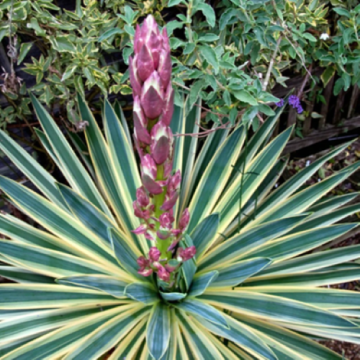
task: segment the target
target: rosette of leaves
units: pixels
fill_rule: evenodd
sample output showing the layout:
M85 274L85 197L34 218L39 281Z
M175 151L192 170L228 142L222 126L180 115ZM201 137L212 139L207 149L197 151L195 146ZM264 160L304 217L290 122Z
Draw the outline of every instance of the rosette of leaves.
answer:
M273 188L286 164L280 157L292 131L288 129L269 141L281 109L264 123L250 140L246 140L246 129L243 125L231 130L214 131L201 147L197 137L178 137L175 148L174 169L181 169L183 174L179 205L173 210L176 219L187 206L192 217L180 246L196 245L196 257L183 264L179 288L172 292L164 290L152 277L146 278L138 274L137 258L148 251L149 241L130 232L139 225L131 207L140 178L129 131L120 108L105 102L103 110L104 135L83 99L79 96L78 101L82 119L90 124L85 128L86 146L71 135L77 146L73 149L59 128L35 97L32 101L42 127L38 134L68 183L60 184L4 132L0 132L1 148L38 189L41 194L5 177L0 177L0 186L11 202L41 227L34 227L10 215L0 214L0 231L11 239L0 239L0 245L1 275L15 282L0 284L0 359L97 359L106 355L110 359L291 359L342 359L337 355L311 339L328 338L359 343L360 293L335 289L324 286L359 279L360 265L354 261L360 257L360 245L315 253L308 252L356 228L357 224L335 223L360 209L360 204L345 206L357 194L351 194L325 199L324 195L360 167L358 162L307 188L301 187L324 163L346 148L345 144L312 163L272 192ZM182 108L176 107L171 125L174 133L197 133L200 116L199 107L193 107L186 118Z

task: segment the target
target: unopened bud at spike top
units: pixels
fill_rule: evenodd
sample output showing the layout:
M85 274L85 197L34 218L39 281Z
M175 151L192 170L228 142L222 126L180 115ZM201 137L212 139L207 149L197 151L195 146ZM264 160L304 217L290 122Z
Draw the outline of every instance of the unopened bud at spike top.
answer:
M160 52L162 48L162 40L161 36L158 35L153 32L152 32L149 37L148 42L151 53L153 60L154 64L154 68L157 69L159 65L159 62Z
M146 145L150 145L151 141L151 137L147 129L147 125L148 121L143 112L140 104L140 100L138 96L135 96L134 101L133 114L133 118L135 129L135 135L138 141L145 144Z
M164 27L162 31L162 34L161 34L163 42L162 43L163 48L170 53L171 50L170 45L169 38L168 36L166 27Z
M149 119L153 119L157 118L162 114L164 103L163 92L161 89L161 81L157 71L153 71L149 77L146 80L143 85L141 96L141 102L142 108L145 114Z
M134 38L134 53L137 54L138 54L144 42L144 40L141 35L141 27L137 23Z
M142 86L141 85L141 81L138 76L137 65L137 56L133 57L135 58L130 57L129 60L129 69L130 81L133 91L134 98L136 96L141 96L141 90Z
M160 121L167 126L169 126L171 122L174 110L174 91L171 85L171 83L169 83L165 94L165 101L164 108L162 114L160 118Z
M161 80L162 86L164 90L167 88L170 81L171 75L172 66L171 61L170 52L169 52L164 49L162 49L160 53L159 60L159 64L157 70L159 74Z
M145 43L141 48L139 54L135 55L137 56L137 63L136 61L137 69L137 73L141 81L145 82L150 76L152 72L154 72L155 68L153 58L151 53L148 47L147 47Z

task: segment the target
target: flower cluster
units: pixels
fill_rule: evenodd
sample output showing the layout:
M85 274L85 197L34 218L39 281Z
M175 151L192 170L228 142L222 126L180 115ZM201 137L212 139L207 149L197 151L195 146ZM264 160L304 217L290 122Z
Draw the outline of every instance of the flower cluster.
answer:
M143 256L138 259L139 273L144 276L149 276L155 272L159 278L170 285L173 284L177 271L180 267L182 262L189 260L195 255L196 251L194 246L184 249L178 245L187 227L190 217L188 210L184 210L177 226L175 224L173 209L178 198L181 181L181 175L180 171L173 172L173 160L174 140L170 125L174 108L174 93L171 83L171 62L169 40L165 27L161 33L153 16L149 15L145 20L142 26L137 26L134 38L134 57L130 57L129 61L130 79L133 90L134 102L133 114L134 124L134 142L140 157L142 186L136 191L136 199L133 203L134 213L141 221L141 225L132 232L144 236L155 244L149 251L147 258Z
M301 114L303 111L303 109L301 105L299 97L298 97L295 95L291 95L289 98L289 104L296 110L298 114Z
M284 99L280 99L280 101L274 104L278 107L282 107L284 104Z
M301 105L300 100L296 95L291 95L289 98L289 104L296 110L298 114L301 114L303 111L303 109ZM274 104L278 107L282 107L284 104L284 99L280 99L280 101Z

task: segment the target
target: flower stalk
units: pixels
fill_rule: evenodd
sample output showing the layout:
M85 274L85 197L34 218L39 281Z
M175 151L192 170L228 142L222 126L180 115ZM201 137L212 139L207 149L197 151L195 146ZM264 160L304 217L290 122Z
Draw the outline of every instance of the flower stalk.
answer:
M145 20L142 26L137 26L134 38L134 56L129 58L130 81L133 90L134 102L133 116L134 120L134 142L141 161L141 175L142 185L137 191L137 198L133 204L135 216L141 218L141 225L133 231L136 235L144 234L146 238L153 243L147 258L143 257L138 258L139 273L144 276L149 276L156 272L158 277L170 287L174 285L181 263L190 259L195 255L196 251L194 246L185 249L179 248L179 244L190 220L189 210L185 209L177 227L175 223L173 209L178 198L181 179L180 171L173 172L173 160L174 142L170 124L174 109L174 93L171 82L171 61L169 40L165 27L161 33L153 16L149 15Z

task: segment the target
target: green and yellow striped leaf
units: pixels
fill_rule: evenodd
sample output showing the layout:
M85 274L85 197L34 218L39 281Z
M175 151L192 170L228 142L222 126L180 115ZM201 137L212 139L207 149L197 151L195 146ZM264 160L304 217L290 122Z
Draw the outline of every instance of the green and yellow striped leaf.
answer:
M323 346L316 342L311 340L304 336L284 328L262 320L239 315L239 321L240 321L261 334L265 334L274 340L284 345L297 353L302 354L306 359L321 360L327 359L332 360L339 360L343 358L324 346Z
M332 249L327 251L310 254L287 260L271 265L269 268L262 271L259 276L275 275L299 273L317 270L356 259L360 257L360 245L352 245L354 246Z
M56 186L56 181L50 173L37 163L35 159L13 140L2 130L0 132L0 149L7 155L20 171L24 173L35 186L48 198L64 210L68 210Z
M203 270L209 268L217 268L226 265L227 263L232 263L243 257L245 253L268 242L269 241L275 239L288 231L306 218L306 215L299 215L267 223L253 228L243 232L227 240L209 252L198 261L200 261L199 270Z
M201 299L215 306L223 307L223 308L250 316L287 323L314 325L322 327L334 328L338 327L355 328L355 324L328 311L325 311L319 308L297 299L296 301L289 298L281 297L281 295L275 296L254 291L257 289L254 287L251 292L243 290L223 291L221 293L209 291L199 297ZM301 290L297 293L301 296L308 296ZM283 294L280 289L279 293Z
M196 316L202 319L206 319L206 320L219 326L227 328L229 327L226 320L221 312L220 312L212 306L207 304L204 302L194 299L189 298L180 303L174 305L174 307L185 312Z
M64 246L67 245L71 252L102 262L109 263L111 267L115 267L116 261L111 253L111 250L100 241L79 222L74 219L69 213L62 210L58 207L44 198L25 187L15 182L4 177L0 177L0 188L10 196L16 205L31 217L35 217L40 224L61 238Z
M48 360L62 357L72 348L87 336L96 330L108 321L134 307L133 303L132 305L119 306L112 309L102 311L96 314L88 316L66 326L46 334L16 349L5 356L4 359L9 360L25 360L30 359L37 360L44 359Z
M54 251L31 245L19 243L15 241L0 240L0 253L11 263L17 264L22 267L31 271L39 273L46 276L53 277L72 276L70 275L81 274L106 273L109 271L104 267L100 266L96 263L74 256L62 253L63 252ZM119 275L127 275L119 269Z
M0 275L3 277L18 283L28 284L35 283L52 284L54 283L54 279L50 277L39 274L19 267L13 266L0 266Z
M113 276L104 275L100 275L82 275L66 277L61 278L56 280L59 284L70 285L75 285L87 288L98 290L111 295L115 297L122 298L125 296L124 291L128 283Z
M156 302L159 302L160 298L158 293L155 288L152 284L144 283L133 283L128 285L127 285L124 292L126 296L136 301L138 301L147 304L152 304Z
M171 327L170 316L171 316L169 307L160 302L155 304L150 314L148 322L146 331L146 335L147 345L150 353L155 360L160 360L165 353L169 345L170 337L170 331Z
M81 341L77 346L70 350L63 360L97 359L113 347L143 318L148 315L149 309L143 306L138 306L123 312L112 318L85 337Z
M68 187L58 183L59 190L67 204L69 208L79 221L83 224L90 230L98 236L106 244L111 247L111 242L108 236L108 228L114 227L115 225L112 219L109 218L102 212L87 200L74 191Z
M210 288L223 287L234 287L242 283L247 279L252 277L255 274L267 267L272 263L272 259L266 258L256 257L251 259L237 262L231 265L225 266L218 269L218 277L210 284Z
M223 314L224 317L228 325L228 328L220 327L215 324L205 320L198 316L196 316L196 323L202 326L206 329L218 336L223 337L231 341L245 349L248 352L253 355L257 358L273 360L277 360L275 356L271 350L259 336L247 326L240 322L235 320L230 316Z
M41 124L55 154L60 163L64 175L74 189L80 193L95 205L104 211L110 216L112 216L102 197L94 184L92 180L72 149L57 125L45 109L36 98L34 95L30 94L31 99L36 113Z
M118 299L98 291L70 286L51 284L38 284L35 286L32 284L2 284L1 288L0 309L8 310L17 309L47 309L73 306L78 304L85 305L97 304L110 305L114 305L123 303L128 301Z
M292 132L292 128L289 128L279 135L256 156L245 168L244 174L241 174L225 192L213 210L213 212L219 212L221 217L219 232L223 232L234 219L242 207L241 204L245 204L251 197L273 167L286 144ZM242 171L242 169L237 170Z
M184 337L190 348L187 352L189 357L194 354L196 359L206 360L215 358L220 360L224 359L219 351L209 339L201 330L190 317L181 311L177 311L176 314Z
M93 314L99 314L102 310L97 306L91 305L89 306L77 306L73 308L54 309L50 310L30 312L30 314L17 317L0 322L0 333L1 337L0 342L0 347L9 342L11 342L32 336L41 334L68 324L72 322L76 322L81 319Z
M190 288L189 295L191 297L195 297L200 295L204 293L207 288L216 280L219 274L219 272L215 270L216 271L211 271L207 273L197 276L195 276L193 280Z
M228 177L231 172L231 166L235 161L239 154L245 137L244 126L239 126L228 138L217 151L213 158L208 165L203 174L196 190L189 206L189 211L191 215L190 221L188 227L188 231L191 232L200 221L210 214L210 212L218 200L218 199L226 184Z

